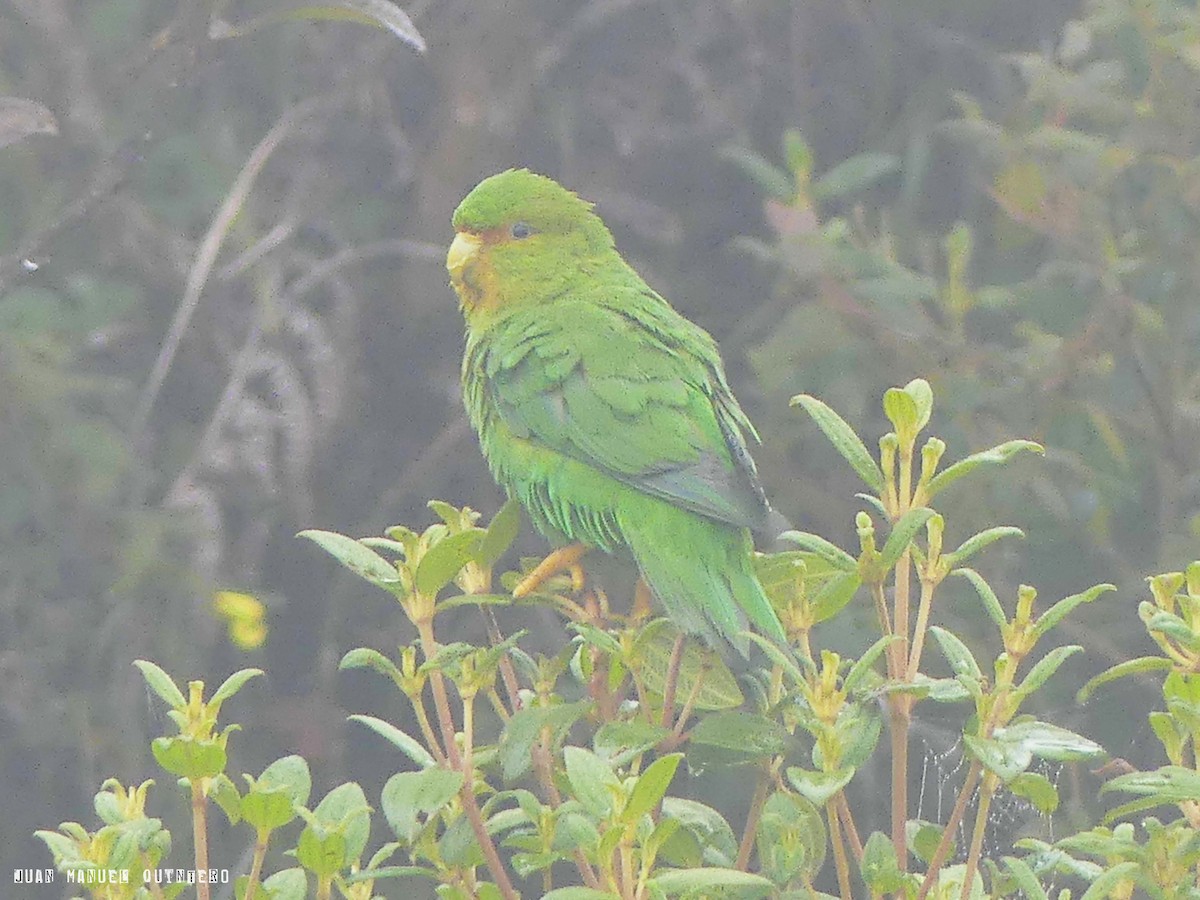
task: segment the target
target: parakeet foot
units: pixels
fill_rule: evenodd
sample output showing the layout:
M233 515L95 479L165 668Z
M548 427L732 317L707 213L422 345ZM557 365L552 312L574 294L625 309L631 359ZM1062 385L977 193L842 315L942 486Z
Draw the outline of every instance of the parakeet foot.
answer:
M585 581L583 571L579 562L589 549L585 544L573 543L555 550L546 557L513 588L513 597L520 598L536 591L543 583L556 574L565 573L570 575L574 592L578 592L583 589Z

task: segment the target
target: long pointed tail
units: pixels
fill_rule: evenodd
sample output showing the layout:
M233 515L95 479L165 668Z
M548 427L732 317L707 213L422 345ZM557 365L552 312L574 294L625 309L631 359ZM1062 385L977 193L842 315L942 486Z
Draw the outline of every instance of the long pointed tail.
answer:
M783 629L752 569L750 532L710 520L654 499L622 518L621 529L643 576L669 616L683 631L702 637L710 646L717 647L726 642L747 657L750 643L743 634L749 620L762 635L782 644L785 640Z

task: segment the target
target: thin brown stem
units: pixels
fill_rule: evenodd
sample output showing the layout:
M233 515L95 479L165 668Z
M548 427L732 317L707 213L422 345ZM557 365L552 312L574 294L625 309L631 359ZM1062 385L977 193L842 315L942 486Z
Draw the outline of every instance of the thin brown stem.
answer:
M979 867L990 804L995 792L998 781L997 777L989 772L983 779L981 793L973 826L972 839L966 863L961 900L969 900L970 890Z
M740 871L747 871L754 845L754 840L763 809L768 796L770 784L770 776L767 770L762 770L752 798L738 852L735 868Z
M929 864L929 868L918 892L916 900L925 900L949 854L953 842L953 838L964 816L970 798L982 771L982 767L978 760L974 760L959 792L951 815L944 828L942 837Z
M885 635L893 635L894 631L890 614L888 610L882 584L878 583L872 583L870 588L878 619L881 632ZM889 676L894 668L895 651L890 645L885 653L889 666Z
M550 805L556 808L563 802L560 792L554 782L550 761L549 746L549 729L544 729L542 737L533 747L532 754L534 771ZM582 850L576 849L571 855L586 886L596 889L601 889L601 882L595 870L587 859Z
M674 643L667 671L663 697L662 724L664 728L670 729L672 724L672 717L686 637L681 633L677 637Z
M932 608L934 591L937 585L934 581L921 578L921 594L918 607L917 617L913 633L912 648L909 656L906 677L906 681L911 683L918 673L925 639Z
M210 892L206 877L209 867L207 839L205 792L200 780L192 779L191 784L192 815L195 865L197 874L197 900L210 900ZM199 878L201 873L205 875L204 879Z
M463 808L486 861L487 867L505 900L520 900L520 896L514 888L506 868L486 827L474 791L474 772L465 769L464 761L455 741L455 730L444 680L440 671L433 671L429 678L443 740L448 758L452 766L463 774L464 780L459 793ZM432 659L437 649L431 619L426 619L416 623L426 660Z
M856 862L861 862L864 850L859 833L855 824L844 790L839 792L836 798L840 818L845 828L851 851Z
M426 744L439 764L446 762L446 756L433 730L423 699L418 694L409 698Z
M244 900L255 900L257 890L267 849L269 832L260 830L255 845L252 864L247 883Z
M679 737L683 732L687 722L691 715L704 683L704 677L698 677L693 684L692 687L676 720L672 735Z
M890 695L892 767L892 840L901 873L907 871L907 839L906 835L908 780L908 743L911 707L911 694L897 693ZM907 681L907 665L909 654L909 600L911 556L906 549L895 566L895 591L893 624L899 639L892 647L894 653L889 656L889 661L895 661L889 676L898 681ZM911 479L911 453L902 452L901 466L902 504L907 508Z
M839 886L840 895L843 900L853 900L853 895L849 868L838 810L835 803L831 800L826 803L825 811L829 822L830 841L834 856Z
M161 887L154 878L150 878L146 886L154 900L165 900L165 896ZM142 852L141 857L144 869L150 869L149 860L146 854ZM254 900L248 893L246 900Z
M500 658L499 667L510 709L513 714L521 708L519 692L519 684L510 657L506 654ZM494 645L499 645L504 640L494 612L490 607L483 607L486 627L490 642Z

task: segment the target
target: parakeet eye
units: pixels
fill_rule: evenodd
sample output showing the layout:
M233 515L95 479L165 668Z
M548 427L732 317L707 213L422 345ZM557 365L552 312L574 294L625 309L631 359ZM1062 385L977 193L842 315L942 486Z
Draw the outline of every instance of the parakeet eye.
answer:
M531 226L524 222L519 221L512 224L510 231L511 237L518 240L526 238L533 234L533 230Z

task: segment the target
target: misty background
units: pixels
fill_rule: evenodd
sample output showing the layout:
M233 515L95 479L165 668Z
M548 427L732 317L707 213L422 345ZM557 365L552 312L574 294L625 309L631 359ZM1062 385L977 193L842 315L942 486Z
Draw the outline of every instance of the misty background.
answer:
M888 427L879 404L884 389L924 376L936 393L931 433L946 439L948 462L1008 439L1031 438L1047 448L944 496L949 547L987 525L1019 525L1029 538L992 547L977 562L1009 605L1020 582L1037 586L1045 604L1104 580L1120 587L1078 615L1068 637L1090 651L1060 678L1063 710L1086 676L1146 650L1132 619L1147 576L1200 558L1200 14L1193 3L1164 0L793 0L426 0L404 4L411 29L317 20L286 0L0 0L0 636L0 870L51 864L32 831L72 819L94 826L91 798L105 778L159 781L153 805L175 828L177 865L190 845L147 745L167 724L130 662L140 657L211 686L244 665L266 669L222 713L248 727L230 739L234 770L256 773L277 756L301 752L314 768L314 799L345 779L360 780L370 798L403 760L343 718L355 711L403 722L403 704L380 678L336 671L342 653L362 644L388 652L412 637L392 599L355 580L295 532L308 527L374 535L390 524L428 525L431 497L493 513L501 502L463 415L457 380L463 327L443 266L452 209L480 178L515 165L546 173L596 203L623 253L659 292L719 340L734 390L764 438L754 454L772 503L798 526L854 549L857 478L788 398L805 391L833 405L872 446ZM1132 684L1104 694L1107 715L1069 709L1067 724L1134 758L1145 694ZM245 592L266 603L269 633L262 647L239 648L212 606L217 591ZM996 644L970 593L948 586L936 616L980 647ZM214 864L235 868L244 839L214 815ZM562 640L557 619L526 615L532 648ZM525 526L519 552L541 554L546 544ZM867 602L830 640L854 647L853 618ZM482 634L477 615L465 610L459 628Z

